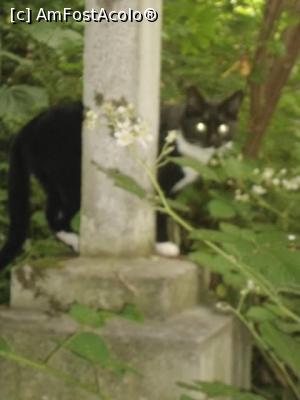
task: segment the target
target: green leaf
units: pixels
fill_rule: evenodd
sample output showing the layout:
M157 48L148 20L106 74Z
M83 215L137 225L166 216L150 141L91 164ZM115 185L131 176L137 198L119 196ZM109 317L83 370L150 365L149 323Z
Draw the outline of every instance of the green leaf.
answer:
M32 60L31 60L21 57L16 54L9 51L4 50L0 50L0 57L7 58L20 64L26 66L32 66L33 63Z
M192 158L184 157L170 157L170 160L174 163L178 165L192 168L194 170L199 173L199 177L201 177L207 180L214 181L218 182L219 180L218 176L214 170L206 165Z
M130 192L142 199L146 197L146 191L131 177L127 175L125 175L116 170L110 170L109 173L110 177L115 180L114 181L116 185L117 186Z
M183 212L189 212L189 210L190 210L188 206L177 200L172 199L168 198L167 201L170 207L175 210Z
M260 322L271 321L278 318L277 317L277 316L267 308L256 306L252 306L248 311L246 315L246 317L255 322Z
M100 365L102 367L106 367L110 362L111 358L109 350L105 342L100 336L90 332L81 332L73 337L70 341L66 343L65 347L78 356L92 363Z
M222 232L226 232L230 234L236 235L236 236L252 242L255 242L256 238L256 235L252 230L248 229L241 228L237 226L226 222L227 223L224 222L220 223L220 228Z
M74 30L66 28L62 28L57 25L59 24L52 24L41 22L37 24L28 25L28 27L25 23L22 27L25 32L38 42L48 46L56 50L63 49L72 45L81 46L83 38L81 34Z
M136 306L131 304L127 304L122 311L121 310L120 316L126 319L131 320L138 322L144 322L144 317L142 313L138 310Z
M85 305L79 304L74 304L71 308L68 313L70 316L72 318L80 324L94 327L98 327L102 326L104 322L100 312L90 308Z
M278 243L274 244L258 244L251 250L244 250L238 246L234 246L233 251L250 267L261 274L273 285L275 290L282 287L286 289L291 288L299 289L300 285L300 271L299 267L300 261L300 253L293 251Z
M269 322L265 322L259 325L261 334L263 339L267 344L277 355L277 356L289 366L297 376L300 376L300 342L293 338L292 336L281 331L273 324Z
M207 240L224 243L231 243L235 244L237 242L236 241L241 237L234 233L224 232L222 232L217 230L201 229L197 229L197 230L192 231L191 238L201 240Z
M232 268L232 264L228 261L222 257L213 255L209 253L202 250L201 251L197 251L190 254L190 259L195 262L202 266L207 267L208 267L214 272L223 274L227 271L225 270L229 270Z
M236 212L233 206L228 202L227 202L220 200L213 200L209 202L208 207L210 213L212 217L217 218L233 218L236 214Z
M300 332L300 323L287 322L278 320L276 321L276 325L279 329L281 331L288 334L299 334Z
M245 161L246 160L242 161L236 158L227 158L229 159L225 159L222 165L222 169L224 170L227 175L227 178L235 179L239 181L243 181L247 179L253 180L253 166L252 164Z
M194 252L190 254L190 259L202 267L209 268L213 272L220 274L223 276L224 283L231 287L233 287L239 290L245 287L246 283L245 277L240 274L233 266L231 262L225 259L221 256L215 256L205 252L201 250L201 251Z
M282 231L277 231L274 226L272 231L267 231L259 233L258 233L256 237L257 243L262 244L270 244L273 246L277 244L281 244L288 243L288 237L287 233Z
M0 352L10 352L11 350L9 345L5 339L1 337L0 338Z
M97 168L109 176L114 182L116 186L125 190L135 195L141 199L142 199L146 198L147 194L146 190L139 185L133 178L127 175L120 172L119 170L115 169L107 169L97 164L95 164Z
M45 213L41 211L35 211L31 218L37 225L42 227L47 225L46 216L45 218Z
M30 86L25 84L23 85L15 85L10 87L4 86L0 87L0 117L4 118L8 118L15 119L19 115L25 115L33 111L38 108L43 108L48 106L48 95L45 89L38 87Z

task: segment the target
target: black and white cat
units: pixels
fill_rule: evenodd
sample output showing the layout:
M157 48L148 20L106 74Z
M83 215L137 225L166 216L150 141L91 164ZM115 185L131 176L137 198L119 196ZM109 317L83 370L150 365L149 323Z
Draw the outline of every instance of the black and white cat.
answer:
M192 87L187 90L187 95L186 104L180 105L162 107L161 112L160 135L160 148L162 148L167 134L171 131L176 131L176 146L172 156L187 156L206 164L217 150L222 147L230 147L236 132L238 114L243 98L243 91L237 91L221 102L208 102L199 92L196 88ZM187 167L181 167L173 163L169 163L159 170L158 175L160 183L167 197L174 197L178 191L198 178L198 173L192 169ZM167 222L167 215L159 213L157 215L157 238L156 249L159 254L167 256L176 256L180 253L177 245L168 241Z
M15 258L26 238L30 216L29 198L30 194L30 175L33 174L40 182L47 196L46 215L49 226L59 239L78 250L78 237L71 231L70 222L80 207L81 167L81 128L84 114L83 105L79 102L52 108L44 112L29 122L18 134L13 144L10 156L10 161L8 189L8 207L10 223L7 239L0 253L0 269L2 269ZM234 135L236 121L243 95L241 91L237 92L221 103L208 103L195 88L188 89L186 104L179 106L163 107L161 113L160 136L160 146L162 146L167 135L170 130L177 130L176 147L173 156L184 155L194 157L204 162L208 161L216 149L231 141ZM174 164L168 164L159 171L159 181L167 196L170 196L195 179L195 174ZM173 256L178 254L178 249L176 245L168 241L165 215L157 214L157 250L164 255Z

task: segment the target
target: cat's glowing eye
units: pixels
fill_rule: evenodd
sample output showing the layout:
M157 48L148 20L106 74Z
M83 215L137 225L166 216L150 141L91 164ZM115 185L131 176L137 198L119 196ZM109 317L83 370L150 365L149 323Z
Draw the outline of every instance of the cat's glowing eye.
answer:
M230 129L228 125L226 124L223 124L219 125L218 129L218 133L222 136L226 135L229 131Z
M206 124L202 122L199 122L196 126L197 131L200 132L206 132L207 128Z

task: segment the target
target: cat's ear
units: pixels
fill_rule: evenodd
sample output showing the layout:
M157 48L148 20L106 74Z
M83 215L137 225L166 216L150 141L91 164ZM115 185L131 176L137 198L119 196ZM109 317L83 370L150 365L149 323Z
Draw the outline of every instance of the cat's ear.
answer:
M187 112L198 112L206 105L206 101L202 95L195 86L191 86L186 89L186 106Z
M238 113L242 103L244 95L244 92L241 90L234 92L231 96L226 99L220 104L219 108L229 116L233 118L237 118Z

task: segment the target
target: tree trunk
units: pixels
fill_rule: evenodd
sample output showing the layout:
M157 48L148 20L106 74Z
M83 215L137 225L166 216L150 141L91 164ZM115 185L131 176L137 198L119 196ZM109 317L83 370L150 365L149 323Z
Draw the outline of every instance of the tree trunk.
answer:
M256 157L260 149L263 138L271 121L273 115L281 95L282 90L288 79L295 64L300 51L300 23L296 23L286 29L281 38L285 51L284 55L278 58L268 52L268 43L274 39L278 22L283 11L288 11L294 15L299 15L300 9L300 0L268 0L266 6L263 23L259 35L258 44L254 59L254 72L263 71L265 75L264 81L258 83L252 78L250 82L250 119L248 124L249 134L249 140L244 150L245 154L251 157Z

